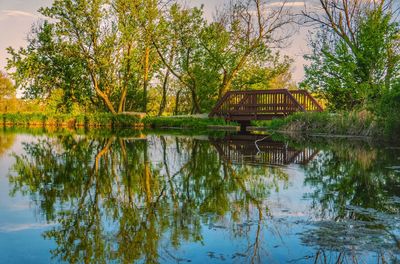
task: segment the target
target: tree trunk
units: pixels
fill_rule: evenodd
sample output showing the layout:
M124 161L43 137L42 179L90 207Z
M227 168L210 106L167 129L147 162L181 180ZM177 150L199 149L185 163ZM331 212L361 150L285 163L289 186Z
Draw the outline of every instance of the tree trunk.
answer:
M224 72L223 82L220 86L219 91L219 98L217 99L221 99L224 94L229 91L233 80L238 73L245 65L247 61L248 57L253 51L255 49L259 46L260 40L261 39L257 39L252 45L252 46L247 49L240 59L238 63L229 75L227 72Z
M219 95L218 99L221 99L225 94L225 93L229 91L232 83L232 79L234 78L227 78L226 80L224 76L224 80L220 87L219 91Z
M179 110L180 96L181 90L180 90L176 93L175 106L174 115L178 115L179 114Z
M125 111L125 106L127 91L127 89L125 88L122 93L121 96L119 105L118 109L118 113L121 113Z
M197 114L201 113L201 109L198 101L198 97L197 94L193 88L191 91L192 96L193 112L191 113L196 114Z
M95 88L95 90L98 95L102 98L105 104L111 113L115 115L116 114L117 114L113 105L106 94L100 90L100 89L96 83Z
M127 49L127 57L129 58L128 61L125 74L124 77L123 84L124 86L123 91L121 95L118 111L120 113L125 111L126 103L126 97L127 95L131 69L131 65L130 61L131 51L132 47L131 44L128 44Z
M168 69L164 78L162 89L162 97L160 105L160 107L159 111L158 116L160 116L164 113L166 105L167 95L167 91L168 83L170 72Z
M111 113L115 115L116 114L117 114L113 105L109 99L106 93L103 92L100 88L97 80L94 73L92 72L90 72L91 79L96 93L103 101Z
M145 50L144 67L143 86L143 112L146 113L147 113L147 90L148 86L149 70L149 66L150 48L148 45Z

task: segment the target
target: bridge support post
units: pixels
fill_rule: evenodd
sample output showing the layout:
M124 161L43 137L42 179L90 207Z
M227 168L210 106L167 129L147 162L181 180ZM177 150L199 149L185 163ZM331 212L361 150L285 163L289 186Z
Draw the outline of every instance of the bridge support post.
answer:
M240 132L243 133L247 132L247 127L251 125L251 121L241 121L237 122L240 124Z

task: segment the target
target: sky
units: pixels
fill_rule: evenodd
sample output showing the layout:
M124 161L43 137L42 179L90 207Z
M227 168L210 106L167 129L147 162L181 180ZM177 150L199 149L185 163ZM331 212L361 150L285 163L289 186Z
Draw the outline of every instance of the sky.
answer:
M26 46L26 42L27 36L33 24L41 18L37 11L41 7L46 6L50 6L53 0L0 0L0 70L5 70L7 54L6 48L9 47L17 48ZM305 54L310 52L309 48L307 44L308 29L300 28L297 33L293 36L288 45L281 50L282 54L288 55L294 59L293 71L293 80L297 82L301 81L304 76L304 65L306 62L303 57ZM221 8L225 2L230 0L186 0L185 2L190 6L199 6L203 4L206 17L211 19L217 8ZM290 0L293 4L294 12L302 7L302 1ZM274 2L273 0L269 2Z

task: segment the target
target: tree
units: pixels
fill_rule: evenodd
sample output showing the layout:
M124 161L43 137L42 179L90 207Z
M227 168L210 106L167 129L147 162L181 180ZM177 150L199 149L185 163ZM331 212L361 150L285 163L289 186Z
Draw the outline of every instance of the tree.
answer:
M69 112L74 104L85 106L91 104L97 105L98 103L90 87L90 81L82 59L78 57L67 55L71 47L57 36L53 25L45 21L44 23L33 27L30 37L28 39L28 46L17 51L11 48L7 49L12 57L8 59L8 70L15 69L11 76L15 81L17 86L23 91L25 99L40 99L45 102L48 98L54 97L53 93L63 94L58 103L61 108ZM56 108L52 111L59 111L60 108Z
M399 31L399 25L393 19L395 11L392 7L392 0L372 1L356 1L320 0L321 11L314 13L304 13L309 23L316 23L320 28L320 32L316 34L312 43L313 53L305 58L311 61L311 65L306 68L306 79L302 85L322 95L328 102L331 109L352 109L356 107L368 107L381 97L384 92L390 90L395 79L399 77L399 62L400 58L398 37Z
M292 67L293 60L285 55L282 61L279 53L274 54L269 53L264 55L263 59L258 60L259 57L251 59L252 63L245 66L232 83L232 88L235 90L252 90L275 89L289 89L292 84L291 65Z
M0 71L0 111L7 111L15 107L16 95L16 89L12 82L11 81L4 72Z
M16 96L16 91L15 87L7 76L6 74L1 71L0 72L0 99L9 99Z
M141 98L139 99L142 111L147 113L148 92L150 81L155 73L158 69L157 60L157 56L151 41L151 36L157 36L157 31L161 6L163 6L163 1L149 0L137 0L133 1L125 0L114 0L114 6L118 20L118 30L122 35L122 39L121 46L125 55L123 62L126 73L124 77L124 83L134 80L136 86L142 86L142 91ZM119 112L124 111L126 104L125 99L119 104ZM129 90L127 86L123 88L122 95L128 94Z
M193 113L208 112L221 95L232 88L232 84L239 75L245 80L282 78L279 82L284 83L289 78L287 57L282 62L278 53L273 52L273 47L283 41L288 35L281 32L292 22L284 3L278 7L259 0L238 0L233 2L210 23L205 19L202 8L187 8L169 1L155 0L56 0L51 7L40 9L41 14L49 20L34 27L29 38L28 46L19 50L9 49L11 57L8 62L8 69L14 71L12 76L18 87L24 90L26 98L38 98L51 101L51 105L60 105L54 111L70 112L77 104L82 109L105 110L115 114L127 111L141 111L148 112L149 95L155 95L154 88L161 85L160 107L157 112L160 116L165 110L170 83L179 82L175 94L175 109ZM182 98L190 97L190 104L181 106ZM269 88L267 82L260 82L266 85L262 88ZM256 66L251 60L257 60ZM150 106L152 112L156 107Z
M9 69L15 69L14 77L21 88L25 88L26 94L32 97L48 98L54 89L63 89L66 99L81 101L77 97L83 96L85 101L89 101L99 109L105 109L114 114L125 111L127 107L136 110L143 105L142 109L146 111L147 89L155 67L154 52L151 48L149 37L154 28L159 3L155 1L101 0L57 0L51 7L40 9L41 14L50 20L34 28L27 48L16 51L10 48L11 59L9 61ZM140 98L140 89L145 98Z
M268 1L258 0L237 0L229 2L224 11L217 16L216 22L220 30L222 27L227 34L219 34L217 30L215 36L220 36L225 39L224 44L216 48L206 48L216 63L220 66L220 70L222 73L222 80L219 85L218 92L218 97L221 98L231 87L232 83L236 77L250 62L252 57L261 63L268 63L271 56L261 57L257 55L264 55L270 53L273 48L278 46L291 36L292 32L290 27L294 20L292 15L290 9L286 7L286 0L276 5Z
M202 8L184 8L176 4L171 7L170 11L165 17L165 39L157 39L153 38L153 42L162 61L168 70L168 73L173 75L190 91L193 107L191 112L196 113L208 111L219 97L232 88L232 83L238 75L248 67L255 66L250 61L255 58L258 66L265 69L275 63L279 56L272 51L273 45L278 45L291 34L283 34L281 30L289 25L292 21L289 10L285 8L285 4L276 8L268 6L266 2L260 0L232 1L222 13L218 15L214 21L210 23L204 19ZM173 50L174 54L170 59Z
M157 39L153 36L152 40L154 45L161 60L167 69L167 74L172 74L190 91L192 103L192 113L201 113L199 90L201 87L199 80L200 75L204 73L205 69L204 62L205 58L202 53L199 37L206 24L203 14L202 8L194 8L190 9L184 8L177 4L173 4L166 15L164 21L163 31L164 38Z

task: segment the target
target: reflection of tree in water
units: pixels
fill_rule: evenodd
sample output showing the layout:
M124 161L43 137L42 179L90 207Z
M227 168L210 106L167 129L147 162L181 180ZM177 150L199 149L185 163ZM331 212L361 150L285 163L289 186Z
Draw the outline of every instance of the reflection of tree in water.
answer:
M190 138L152 137L147 140L123 139L114 137L96 140L85 137L62 136L58 138L41 140L37 143L25 145L26 155L16 157L15 170L18 176L10 177L15 192L21 192L26 195L30 195L48 221L56 221L59 225L45 233L46 237L56 240L57 246L53 254L68 262L107 262L111 260L118 260L125 263L140 259L147 263L157 263L162 257L173 258L170 252L165 257L160 250L166 234L170 243L169 248L178 249L183 241L202 241L202 224L230 223L228 228L236 236L249 236L251 227L240 224L252 219L252 208L257 208L256 237L250 242L247 254L249 263L259 259L261 223L267 211L262 202L267 198L271 189L276 188L278 181L287 180L287 175L276 172L280 169L239 167L224 163L209 142ZM268 176L280 178L271 181Z
M15 136L15 134L12 134L0 132L0 157L14 144Z
M325 151L306 167L306 175L305 184L312 186L315 191L305 195L313 201L312 207L321 221L316 222L315 227L302 235L302 239L305 244L319 248L315 257L316 263L332 263L326 260L333 257L337 263L349 262L350 263L362 261L360 256L364 252L376 252L377 263L384 263L398 259L400 255L400 244L397 237L400 226L399 216L400 210L400 201L396 198L400 193L400 178L398 173L387 168L396 164L399 154L389 150L373 149L363 146L335 145L332 149Z

